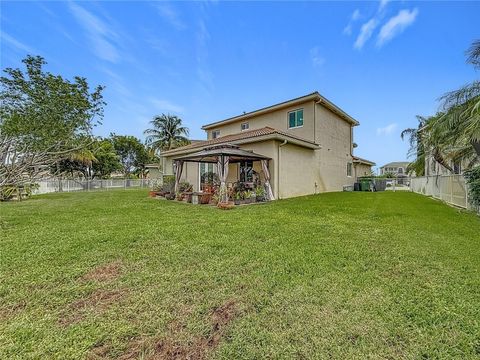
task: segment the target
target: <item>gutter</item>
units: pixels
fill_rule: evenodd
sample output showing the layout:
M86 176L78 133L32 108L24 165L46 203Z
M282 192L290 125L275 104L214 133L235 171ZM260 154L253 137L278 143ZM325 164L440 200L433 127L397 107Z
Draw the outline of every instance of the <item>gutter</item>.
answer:
M280 176L281 152L281 147L282 147L288 144L288 140L285 139L279 146L278 149L278 154L277 158L278 160L277 169L277 173L278 175L276 180L277 184L276 191L277 189L277 198L280 199Z

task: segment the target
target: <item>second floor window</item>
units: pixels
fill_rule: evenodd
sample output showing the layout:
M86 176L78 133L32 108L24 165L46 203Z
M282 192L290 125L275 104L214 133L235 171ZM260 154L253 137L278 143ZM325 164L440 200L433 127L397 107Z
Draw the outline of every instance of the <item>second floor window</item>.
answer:
M219 137L220 135L220 130L215 130L213 131L212 132L212 139L215 139Z
M241 129L242 131L250 129L249 128L249 123L247 122L241 124Z
M291 128L299 127L303 126L304 119L303 116L303 109L297 109L299 110L292 111L288 113L288 127Z

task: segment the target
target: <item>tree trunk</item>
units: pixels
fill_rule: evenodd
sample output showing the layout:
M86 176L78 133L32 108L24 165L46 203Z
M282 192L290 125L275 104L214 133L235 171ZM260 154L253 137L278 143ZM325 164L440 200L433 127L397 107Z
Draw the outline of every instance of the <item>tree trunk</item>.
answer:
M453 170L451 166L449 165L448 165L438 149L435 149L433 152L433 156L435 160L436 161L441 165L451 172L453 173Z

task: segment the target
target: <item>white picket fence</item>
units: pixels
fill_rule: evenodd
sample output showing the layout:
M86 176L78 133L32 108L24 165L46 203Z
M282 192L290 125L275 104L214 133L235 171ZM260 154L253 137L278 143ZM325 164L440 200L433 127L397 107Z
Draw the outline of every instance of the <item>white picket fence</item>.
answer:
M69 180L51 179L49 180L43 180L38 182L38 188L34 190L33 194L42 194L56 192L92 191L118 189L141 188L149 187L151 180L147 179L118 179L96 180Z
M465 179L462 175L440 175L436 176L414 177L410 179L410 190L416 193L434 197L433 198L439 199L453 205L467 209L472 209L472 207L469 203L468 198L468 191Z

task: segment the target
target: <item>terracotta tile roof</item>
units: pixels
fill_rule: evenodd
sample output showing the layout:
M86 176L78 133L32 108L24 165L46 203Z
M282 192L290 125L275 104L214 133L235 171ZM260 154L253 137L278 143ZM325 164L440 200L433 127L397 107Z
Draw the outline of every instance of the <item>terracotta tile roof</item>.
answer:
M213 139L192 143L188 145L167 151L162 153L166 155L180 151L184 151L184 150L201 148L211 146L218 144L228 143L237 141L247 139L269 135L274 135L276 134L281 135L305 142L314 145L318 145L313 142L300 137L295 136L283 131L279 130L269 127L263 127L263 128L248 130L233 134L223 136Z

